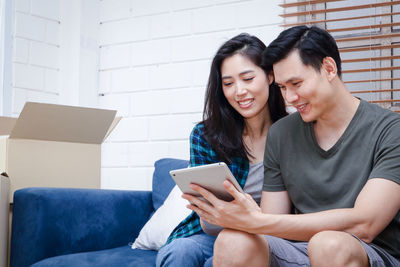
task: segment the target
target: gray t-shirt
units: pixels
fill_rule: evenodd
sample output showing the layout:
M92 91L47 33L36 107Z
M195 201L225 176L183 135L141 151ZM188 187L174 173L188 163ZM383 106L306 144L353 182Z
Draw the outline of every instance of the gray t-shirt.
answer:
M313 123L306 123L302 121L301 116L297 113L292 114L273 124L269 130L264 158L264 180L263 191L280 191L287 190L297 213L309 213L338 208L352 208L359 193L369 178L384 178L400 184L400 115L362 100L353 118L344 133L333 147L326 151L320 148L317 142L313 128ZM379 234L373 242L385 249L395 257L400 258L400 212L398 212L393 220L384 231Z
M264 171L263 166L263 162L258 162L260 163L255 163L250 165L248 176L244 187L243 190L244 192L250 194L255 201L259 204L260 204L263 184L263 175Z

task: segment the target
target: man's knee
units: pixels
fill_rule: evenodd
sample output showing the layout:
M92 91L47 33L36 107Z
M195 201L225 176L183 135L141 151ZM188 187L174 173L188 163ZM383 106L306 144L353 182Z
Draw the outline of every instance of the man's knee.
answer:
M309 252L314 252L315 250L320 251L324 253L333 253L340 252L343 248L343 242L345 241L342 234L346 234L345 233L334 231L324 231L316 234L311 238L309 242L308 247Z
M329 264L332 266L343 266L352 263L358 263L362 266L368 266L368 257L360 241L354 237L347 233L338 231L322 231L313 236L310 240L308 246L308 254L312 265L320 266L324 266L324 263Z
M192 266L196 266L195 263L201 260L202 256L202 252L200 248L195 241L188 238L180 238L173 241L169 244L161 248L158 252L156 260L156 266L185 266L179 264L186 262L193 262Z
M252 262L254 260L263 261L265 266L268 261L268 246L265 240L262 236L255 235L235 230L225 229L218 236L214 245L214 255L213 262L214 266L240 266L246 263Z

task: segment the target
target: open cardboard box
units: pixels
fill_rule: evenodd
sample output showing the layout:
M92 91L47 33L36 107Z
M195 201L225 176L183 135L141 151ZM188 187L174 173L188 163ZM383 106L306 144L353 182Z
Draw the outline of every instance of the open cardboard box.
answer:
M8 245L9 239L9 191L10 183L8 178L6 174L3 172L0 176L0 266L7 266Z
M117 124L120 119L115 117L117 111L48 104L27 102L24 107L18 119L0 117L0 135L10 135L0 139L0 171L6 171L10 178L10 204L15 190L26 187L58 187L81 188L100 188L101 180L101 145Z

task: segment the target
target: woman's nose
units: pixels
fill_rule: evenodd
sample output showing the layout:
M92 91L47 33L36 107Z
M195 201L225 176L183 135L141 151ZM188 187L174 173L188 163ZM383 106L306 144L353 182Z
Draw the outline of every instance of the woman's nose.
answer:
M246 94L247 92L247 90L244 84L241 83L237 83L236 88L236 95L240 96Z

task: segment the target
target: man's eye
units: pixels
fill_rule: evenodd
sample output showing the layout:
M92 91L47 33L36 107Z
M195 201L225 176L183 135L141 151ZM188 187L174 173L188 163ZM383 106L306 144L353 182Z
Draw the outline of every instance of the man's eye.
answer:
M293 85L297 87L301 85L301 82L297 82L293 83Z

